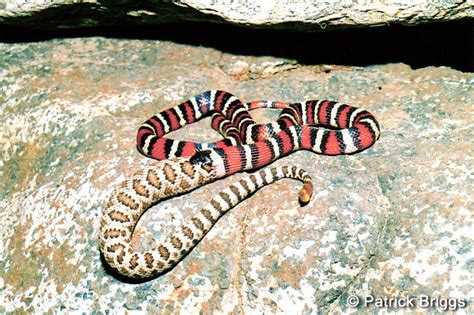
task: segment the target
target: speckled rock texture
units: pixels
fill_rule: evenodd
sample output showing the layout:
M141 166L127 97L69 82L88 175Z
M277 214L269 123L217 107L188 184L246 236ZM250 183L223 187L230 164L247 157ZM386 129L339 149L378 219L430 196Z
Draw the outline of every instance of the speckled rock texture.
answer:
M306 314L320 312L373 314L375 307L350 308L346 302L349 295L384 297L427 296L473 300L473 131L474 75L442 67L413 70L402 63L365 67L302 65L295 61L281 58L231 55L212 48L198 47L164 41L91 38L59 39L29 43L0 44L0 221L0 312L85 312L132 311L193 314L264 313ZM153 114L209 89L226 89L245 101L260 99L295 101L314 99L334 99L372 111L381 123L382 136L375 146L362 153L349 156L328 157L300 151L279 160L274 164L302 166L313 176L316 194L307 206L301 208L297 201L299 182L284 180L263 189L225 215L191 253L166 275L145 283L131 283L110 274L101 261L97 244L99 215L109 194L118 183L148 161L135 149L135 134L139 125ZM167 231L190 217L217 192L245 175L239 174L201 188L189 194L163 202L149 210L140 221L134 240L137 247L145 248ZM174 132L175 139L214 140L220 136L210 128L208 119ZM260 110L252 112L258 121L274 120L279 111ZM474 312L470 304L458 314Z
M374 26L393 24L415 25L428 22L445 21L474 17L474 5L473 1L453 0L427 1L410 1L409 5L403 1L330 1L282 0L256 1L252 0L234 1L177 0L171 1L105 1L93 0L83 1L61 0L0 0L0 23L4 24L40 28L60 28L133 24L151 24L175 21L206 21L256 27L291 28L311 30Z

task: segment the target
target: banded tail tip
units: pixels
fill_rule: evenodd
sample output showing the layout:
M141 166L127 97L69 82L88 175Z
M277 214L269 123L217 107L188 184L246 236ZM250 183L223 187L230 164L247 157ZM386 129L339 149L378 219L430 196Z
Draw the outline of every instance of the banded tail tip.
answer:
M304 184L302 189L299 192L299 200L303 205L308 203L310 200L313 193L313 188L312 183L309 182Z

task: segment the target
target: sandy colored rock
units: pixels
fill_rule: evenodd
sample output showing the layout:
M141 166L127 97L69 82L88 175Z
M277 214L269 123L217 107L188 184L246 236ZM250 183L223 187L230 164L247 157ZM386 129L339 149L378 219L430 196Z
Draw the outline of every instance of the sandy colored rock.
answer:
M474 75L442 67L413 70L400 63L361 68L302 65L287 59L230 55L211 48L196 47L162 41L146 41L93 38L83 38L0 45L0 149L0 312L105 312L113 310L135 310L164 313L248 313L252 311L263 313L372 313L374 308L351 309L345 301L350 294L394 297L427 295L433 297L473 299L472 270L473 218L472 105L474 101ZM280 165L298 165L305 168L314 179L315 196L306 207L298 207L297 196L300 183L284 180L265 188L224 216L198 246L171 272L155 280L139 284L127 283L108 274L101 261L97 244L99 215L112 188L147 161L135 148L135 134L139 125L153 114L209 89L226 89L245 101L260 99L295 101L314 99L334 99L370 110L378 119L382 129L381 139L372 148L360 154L332 157L299 151L274 163ZM155 206L140 221L135 237L136 246L145 247L194 213L219 190L246 175L239 174ZM175 139L211 140L220 138L205 120L175 132ZM274 119L278 111L260 110L252 113L260 122ZM472 303L460 312L474 312Z
M378 26L392 24L414 25L423 23L455 20L474 17L474 4L470 1L451 0L433 1L412 1L409 5L402 1L310 1L306 0L234 1L230 0L224 1L185 0L165 1L149 1L145 3L134 1L107 2L94 0L82 1L58 0L35 0L31 1L15 0L2 0L0 4L0 24L46 28L60 28L138 24L151 24L181 21L205 21L219 23L228 23L245 26L317 30L356 27Z

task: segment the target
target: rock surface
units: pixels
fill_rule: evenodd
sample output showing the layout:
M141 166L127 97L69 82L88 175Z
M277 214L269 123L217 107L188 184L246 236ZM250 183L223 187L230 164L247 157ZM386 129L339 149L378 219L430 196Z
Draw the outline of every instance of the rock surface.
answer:
M473 212L472 105L474 101L474 75L442 67L413 70L401 63L367 67L302 65L289 59L232 55L212 48L196 47L166 41L84 38L0 45L0 158L0 312L105 312L113 310L170 313L313 313L320 312L373 314L374 308L350 308L346 302L349 295L384 297L421 296L468 299L472 303L458 313L473 313ZM292 101L327 98L360 106L374 113L381 124L382 136L375 146L363 153L350 156L328 157L300 151L277 161L279 165L300 165L310 172L315 182L315 196L307 207L299 207L297 200L298 182L285 180L265 188L224 216L198 246L168 274L146 283L127 283L108 274L100 259L96 241L99 216L105 200L115 185L148 160L135 150L135 131L149 116L209 89L226 89L245 101L264 99ZM147 247L165 231L189 217L217 192L245 174L238 174L180 197L169 200L149 210L139 223L135 239L137 246ZM219 138L206 119L176 132L175 138L206 140ZM260 122L274 119L278 112L261 110L253 114Z
M27 26L37 28L60 28L133 24L148 24L179 21L204 21L235 24L244 26L263 27L292 28L312 30L319 30L339 28L375 26L393 24L414 25L427 22L444 21L474 17L474 5L472 1L454 0L430 1L414 1L408 5L402 1L383 1L382 3L358 1L303 1L285 0L255 1L250 0L240 1L211 1L195 0L151 1L143 2L131 1L109 2L94 0L85 1L55 0L46 1L42 0L25 1L21 0L1 0L0 5L0 24Z

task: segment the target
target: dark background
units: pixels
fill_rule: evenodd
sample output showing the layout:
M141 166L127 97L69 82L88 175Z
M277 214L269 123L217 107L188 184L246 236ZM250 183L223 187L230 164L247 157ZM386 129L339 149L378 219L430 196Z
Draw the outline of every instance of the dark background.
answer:
M185 44L212 47L222 51L240 55L271 56L294 59L303 65L328 64L362 66L401 62L409 65L414 69L430 66L446 66L465 72L474 72L474 56L473 51L474 19L457 21L410 26L393 25L360 29L329 31L309 32L246 28L232 25L201 23L177 23L153 25L56 30L44 30L24 29L0 25L0 42L8 43L38 41L58 38L100 36L116 38L162 40L167 40Z

